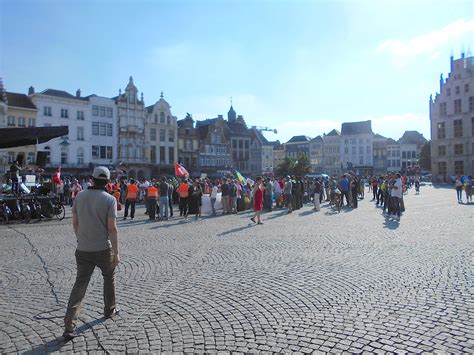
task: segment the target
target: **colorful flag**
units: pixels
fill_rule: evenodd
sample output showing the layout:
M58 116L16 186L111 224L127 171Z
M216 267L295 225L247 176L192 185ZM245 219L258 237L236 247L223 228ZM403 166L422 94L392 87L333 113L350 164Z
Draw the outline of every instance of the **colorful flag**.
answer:
M240 183L246 184L246 178L241 175L239 171L235 170L235 174L237 179Z
M175 163L175 174L176 176L180 176L184 177L185 176L189 176L189 174L187 170L181 165L177 163Z
M62 181L61 183L60 177L61 171L61 167L59 167L53 176L53 183L54 181L57 185L61 185Z

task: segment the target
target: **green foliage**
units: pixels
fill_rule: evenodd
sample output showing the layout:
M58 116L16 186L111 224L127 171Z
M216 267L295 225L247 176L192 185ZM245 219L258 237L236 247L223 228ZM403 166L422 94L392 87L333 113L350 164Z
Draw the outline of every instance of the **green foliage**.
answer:
M284 161L277 167L276 171L276 175L281 176L293 175L298 176L303 176L309 173L311 168L310 163L308 157L304 153L300 153L296 159L293 159L286 157Z
M431 142L427 141L422 148L419 159L419 164L421 168L422 169L427 170L431 170Z

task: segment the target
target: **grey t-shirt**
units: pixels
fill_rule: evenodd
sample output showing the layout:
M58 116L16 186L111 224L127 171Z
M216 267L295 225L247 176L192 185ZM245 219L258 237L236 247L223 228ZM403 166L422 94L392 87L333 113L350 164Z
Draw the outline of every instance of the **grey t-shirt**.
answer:
M117 210L116 199L105 191L98 189L89 189L80 192L74 201L73 210L78 215L79 225L77 238L78 242L77 249L81 251L101 251L111 248L111 243L108 237L107 218L117 218Z

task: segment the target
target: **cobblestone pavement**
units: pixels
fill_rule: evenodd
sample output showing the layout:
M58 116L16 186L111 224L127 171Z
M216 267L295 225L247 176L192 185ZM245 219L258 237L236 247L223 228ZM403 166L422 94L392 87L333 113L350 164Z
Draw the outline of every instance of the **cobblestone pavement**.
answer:
M434 352L472 352L474 343L472 276L474 205L457 205L453 189L424 187L418 197L411 192L404 198L407 210L400 222L387 220L369 199L361 201L357 210L344 210L338 215L324 205L321 212L312 212L308 206L289 215L278 210L264 215L264 226L257 226L249 222L250 213L186 221L179 218L168 222L148 223L141 208L136 221L119 221L122 255L117 286L120 315L110 320L101 319L102 303L102 279L97 270L89 286L79 324L82 336L68 343L61 342L62 325L65 308L75 275L74 249L75 243L70 220L0 226L0 353L58 351L161 352L344 352L383 351Z

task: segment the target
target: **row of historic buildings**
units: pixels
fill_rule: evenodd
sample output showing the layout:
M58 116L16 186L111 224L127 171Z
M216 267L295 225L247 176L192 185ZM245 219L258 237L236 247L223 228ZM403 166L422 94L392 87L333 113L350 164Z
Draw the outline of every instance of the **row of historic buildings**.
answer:
M161 93L160 99L147 107L131 76L123 93L120 89L117 96L111 98L95 95L82 96L79 89L74 95L62 90L47 89L37 93L31 86L26 94L8 92L0 86L0 127L32 127L69 126L69 134L37 145L0 150L2 170L6 171L11 163L18 159L31 166L36 165L38 152L45 157L44 166L52 170L60 165L65 173L77 174L88 173L93 165L106 165L114 169L126 171L129 176L144 177L174 174L174 162L181 162L195 177L205 173L212 176L218 176L236 169L247 175L255 175L273 172L273 146L256 127L248 127L242 115L237 115L232 105L225 120L222 114L215 118L195 122L190 114L180 121L172 114L170 105Z
M201 175L219 176L235 169L246 175L270 174L287 158L296 158L302 153L308 157L313 173L339 174L350 169L365 174L376 174L388 171L410 171L417 166L421 150L427 140L417 131L406 131L398 141L372 132L371 121L342 123L341 131L334 129L326 134L312 138L304 135L294 136L287 143L269 142L256 126L249 127L242 116L237 114L231 104L226 119L223 115L195 122L190 114L180 120L172 114L170 105L161 93L160 99L147 107L131 76L124 90L112 98L95 95L82 96L79 89L74 95L62 90L47 89L38 93L31 86L26 94L7 92L0 81L0 127L41 127L65 125L69 127L69 135L38 145L0 150L0 165L5 171L10 163L20 157L28 164L35 165L38 151L45 157L46 168L54 169L59 166L73 174L89 172L91 167L99 164L126 171L129 176L146 177L173 173L173 164L180 161L194 177ZM430 103L432 173L435 179L446 180L454 174L472 174L474 167L474 127L473 60L463 55L455 61L451 56L451 71L446 80L440 77L440 91Z

